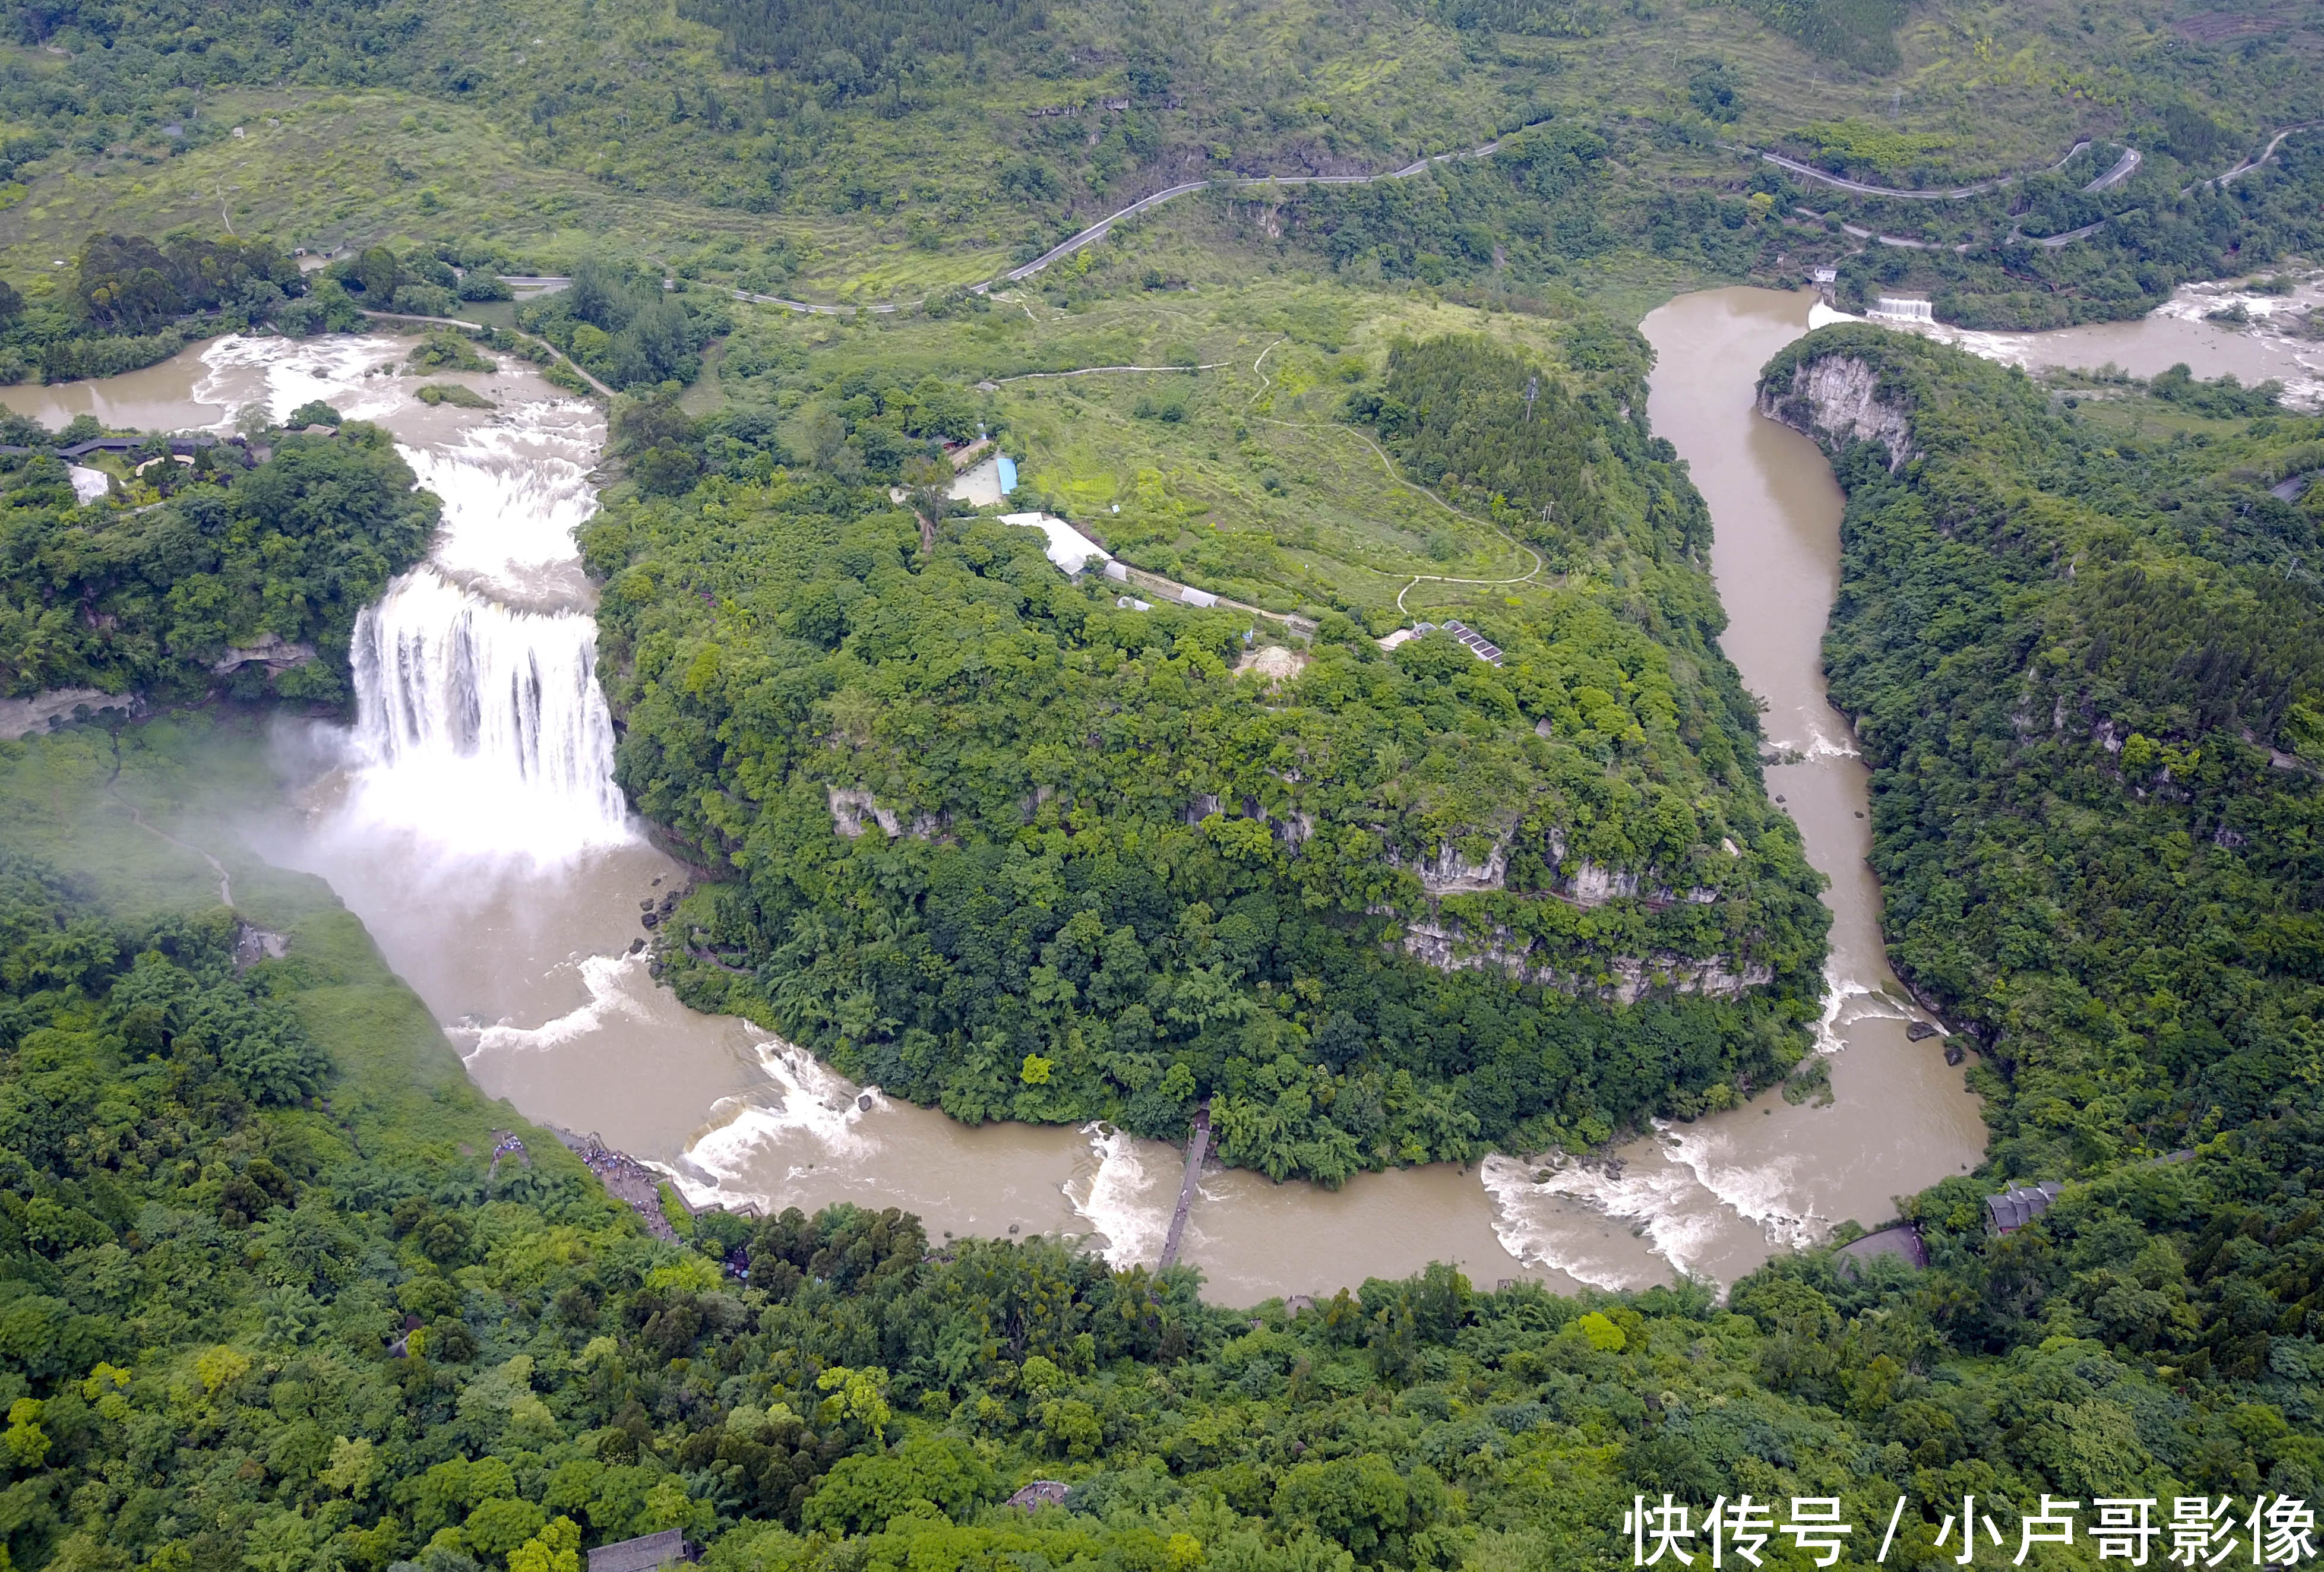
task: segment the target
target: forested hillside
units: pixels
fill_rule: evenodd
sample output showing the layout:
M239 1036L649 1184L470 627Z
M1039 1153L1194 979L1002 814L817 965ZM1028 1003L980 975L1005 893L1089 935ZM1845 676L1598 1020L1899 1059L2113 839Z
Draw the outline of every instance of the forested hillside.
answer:
M1642 424L1644 345L1615 329L1582 336L1584 376L1452 339L1397 350L1377 390L1354 400L1416 471L1505 522L1574 582L1474 613L1504 656L1490 665L1443 632L1386 650L1349 616L1328 611L1314 646L1268 669L1243 669L1279 627L1243 611L1119 607L1113 583L1066 583L1030 531L965 516L921 533L880 493L738 458L673 500L619 499L585 530L622 738L617 771L633 803L734 878L683 906L663 951L691 1002L756 1016L859 1077L967 1119L1112 1120L1168 1137L1206 1098L1229 1162L1335 1182L1363 1168L1604 1136L1654 1112L1729 1106L1796 1062L1819 994L1825 915L1791 823L1765 800L1750 705L1712 641L1721 621L1699 559L1707 537L1702 502ZM649 402L631 409L620 431L642 474L692 473L733 439Z
M1910 436L1833 447L1848 500L1843 587L1826 648L1835 699L1855 715L1874 771L1875 861L1886 883L1890 949L1899 970L1979 1040L2000 1171L2033 1176L2110 1165L2240 1130L2282 1163L2273 1181L2299 1195L2300 1132L2313 1127L2324 979L2324 606L2313 568L2319 513L2270 490L2324 460L2324 423L2273 413L2271 395L2158 378L2162 406L2215 410L2200 433L2143 439L2080 394L2071 410L2015 372L1909 336L1843 326L1810 336L1770 363L1761 387L1771 406L1803 426L1843 420L1814 394L1847 366ZM2202 1328L2215 1356L2246 1368L2299 1315L2255 1306ZM2288 1272L2274 1304L2305 1303L2306 1280Z
M1950 321L2025 327L2136 316L2189 279L2264 275L2324 249L2324 40L2315 6L2079 0L29 0L0 47L0 384L111 375L222 332L346 332L370 312L444 317L617 391L585 549L627 801L699 875L645 911L655 977L808 1046L848 1076L964 1120L1099 1121L1174 1140L1205 1107L1219 1157L1279 1180L1563 1149L1733 1108L1794 1071L1823 1003L1828 916L1793 821L1766 797L1755 706L1721 652L1705 507L1647 410L1640 310L1685 287L1834 270L1841 305L1917 289ZM84 454L113 483L85 507L56 448L103 428L1 420L0 698L135 692L153 712L0 744L0 1572L579 1572L591 1548L677 1528L718 1572L1592 1572L1632 1560L1632 1500L1834 1499L1850 1566L1959 1566L1940 1525L1973 1495L2007 1557L2039 1503L2203 1496L2206 1567L2302 1560L2255 1524L2324 1500L2324 422L2230 382L2025 377L1918 338L1848 326L1812 335L1766 370L1766 407L1824 438L1849 498L1829 674L1874 768L1871 830L1896 970L1963 1039L1995 1135L1987 1166L1894 1201L1930 1258L1792 1252L1736 1282L1569 1298L1428 1272L1286 1303L1206 1305L1194 1271L1113 1270L1074 1240L931 1238L898 1211L749 1217L622 1206L550 1135L482 1098L423 1007L321 883L268 868L216 828L269 795L272 718L343 704L353 619L428 547L438 509L383 432L311 405L248 437L268 455ZM1126 575L1063 575L1015 507L1070 514ZM1004 275L1134 199L1191 189L1012 287ZM2006 1181L2059 1181L2045 1216L2002 1236L1986 1203ZM954 503L991 441L1019 466L1008 504ZM413 360L475 371L469 345L438 326ZM1779 1535L1766 1572L1818 1561ZM2042 1565L2102 1565L2089 1536Z
M220 683L244 694L338 703L347 700L348 647L357 613L425 552L439 511L383 430L355 422L327 437L271 435L270 460L251 469L244 448L226 445L194 449L190 467L171 463L165 440L148 442L108 483L154 500L123 510L82 508L50 433L13 415L0 432L32 451L0 457L0 697L28 697L46 690L86 687L169 703L198 699ZM142 480L127 472L158 456L159 473Z
M1186 198L1142 223L1247 267L1290 253L1355 281L1390 280L1518 302L1559 287L1620 293L1644 275L1777 281L1842 262L1845 295L1903 285L1938 290L1948 316L1978 326L2035 326L2137 314L2186 279L2212 277L2318 245L2316 133L2301 133L2231 184L2211 183L2320 116L2324 38L2306 7L2273 7L2224 24L2176 5L2113 6L2103 27L2070 5L1895 5L1880 0L1401 5L1277 0L1229 18L1184 0L790 5L630 0L270 7L57 0L13 12L17 45L0 60L0 240L14 284L38 297L91 228L160 234L189 225L350 253L377 243L502 245L556 271L609 242L619 262L760 292L908 308L991 279L1137 198L1180 182L1387 173L1427 155L1499 148L1379 184L1238 188L1238 200ZM1886 198L1884 188L1956 192L1941 201Z

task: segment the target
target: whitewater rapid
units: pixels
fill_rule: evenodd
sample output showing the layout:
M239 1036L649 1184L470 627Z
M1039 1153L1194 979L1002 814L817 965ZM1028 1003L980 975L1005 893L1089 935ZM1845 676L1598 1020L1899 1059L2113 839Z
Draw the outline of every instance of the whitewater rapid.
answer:
M262 400L277 419L310 399L385 426L444 515L427 561L399 577L362 618L353 650L356 723L300 733L307 822L278 859L327 878L443 1025L479 1086L537 1121L604 1140L661 1170L689 1201L773 1210L844 1203L917 1212L933 1237L1060 1236L1081 1240L1118 1268L1157 1260L1180 1186L1182 1153L1107 1126L967 1125L853 1082L807 1051L736 1016L689 1011L654 975L646 945L667 930L669 896L699 878L650 844L614 785L614 729L596 676L595 603L575 537L592 514L603 416L518 366L462 379L498 407L420 406L399 364L409 345L365 339L217 341L206 351L199 398L225 418ZM1883 1192L1908 1190L1959 1166L1949 1153L1898 1160L1891 1145L1959 1122L1945 1107L1866 1085L1878 1062L1914 1050L1878 953L1868 889L1840 932L1875 935L1866 953L1836 953L1817 1046L1831 1054L1840 1109L1797 1108L1765 1093L1747 1108L1663 1127L1591 1162L1508 1156L1360 1176L1336 1192L1234 1170L1204 1172L1182 1250L1222 1303L1333 1290L1451 1260L1483 1287L1520 1274L1610 1288L1639 1288L1680 1273L1729 1282L1774 1252L1821 1239L1839 1218L1884 1219ZM1850 739L1819 698L1770 722L1770 736L1800 759L1794 800L1824 773L1862 773ZM1828 596L1803 595L1776 621L1801 628L1809 656ZM1860 827L1861 791L1821 805L1821 823ZM1748 386L1720 397L1749 420ZM1711 496L1722 536L1738 516Z
M2144 317L2046 331L2019 332L1965 328L1940 321L1856 317L1818 302L1807 319L1811 329L1835 323L1862 321L1947 343L1983 358L2035 372L2055 368L2094 370L2110 365L2144 379L2182 363L2200 380L2233 373L2248 387L2271 379L2282 384L2282 401L2289 409L2310 412L2324 409L2324 345L2308 336L2304 323L2324 306L2324 269L2285 267L2264 270L2289 285L2281 295L2260 290L2257 277L2183 284Z

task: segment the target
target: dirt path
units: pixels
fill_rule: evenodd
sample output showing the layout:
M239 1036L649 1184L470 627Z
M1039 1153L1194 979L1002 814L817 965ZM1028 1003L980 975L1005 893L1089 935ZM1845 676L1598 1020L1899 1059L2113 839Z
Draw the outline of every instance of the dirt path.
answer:
M180 840L161 830L145 820L137 807L120 793L117 783L121 767L118 734L113 736L114 768L106 782L106 793L128 812L133 821L138 827L163 841L200 857L218 877L221 904L231 910L234 906L229 873L222 863L206 850Z
M614 391L594 377L553 345L537 336L517 329L498 329L544 345L560 362L588 383L590 387L610 400L614 395ZM450 317L365 310L361 313L367 318L387 321L407 321L446 326L473 332L483 325Z

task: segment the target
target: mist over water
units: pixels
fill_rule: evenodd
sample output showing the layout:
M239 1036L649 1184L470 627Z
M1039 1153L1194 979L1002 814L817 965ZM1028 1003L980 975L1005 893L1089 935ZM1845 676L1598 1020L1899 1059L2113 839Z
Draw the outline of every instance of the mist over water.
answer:
M422 842L428 860L521 860L544 867L635 839L613 776L614 727L595 673L596 629L574 533L596 505L587 473L604 430L593 406L502 380L500 409L487 423L418 403L394 369L401 344L371 338L303 340L227 338L211 349L196 398L236 409L263 402L278 420L312 400L388 426L422 484L443 501L443 523L426 563L404 574L359 619L351 652L358 723L344 742L346 789L337 814L381 832L405 831Z

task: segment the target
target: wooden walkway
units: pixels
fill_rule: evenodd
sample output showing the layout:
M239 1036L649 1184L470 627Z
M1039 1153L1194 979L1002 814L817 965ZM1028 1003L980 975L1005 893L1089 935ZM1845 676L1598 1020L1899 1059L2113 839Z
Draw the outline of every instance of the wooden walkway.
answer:
M1208 1103L1204 1102L1195 1113L1181 1191L1170 1223L1159 1264L1166 1269L1176 1263L1184 1231L1198 1186L1202 1163L1206 1153L1210 1135Z

